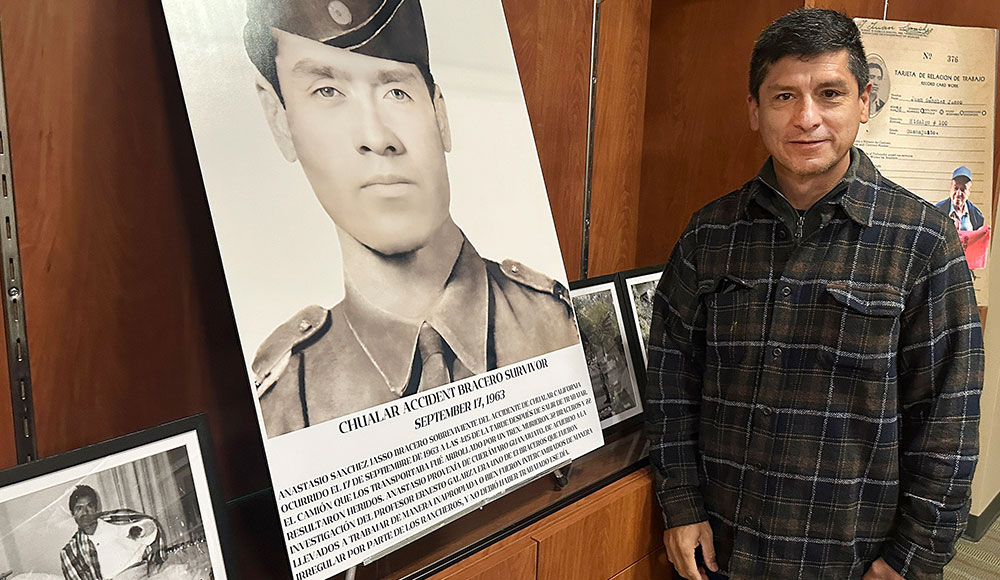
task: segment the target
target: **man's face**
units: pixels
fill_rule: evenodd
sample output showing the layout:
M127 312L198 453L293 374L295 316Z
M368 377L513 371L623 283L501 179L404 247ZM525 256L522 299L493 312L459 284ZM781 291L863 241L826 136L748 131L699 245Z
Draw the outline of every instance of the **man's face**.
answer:
M97 515L100 511L100 501L88 496L84 496L77 499L74 503L72 509L72 515L79 528L88 534L93 534L96 529L97 523Z
M422 248L449 216L450 190L445 155L450 148L450 136L443 98L438 91L433 99L416 65L353 53L281 31L273 31L278 43L276 65L285 108L270 118L282 126L290 145L282 148L288 158L299 161L317 197L338 228L372 250L389 256ZM280 139L281 127L275 133Z
M966 203L971 186L971 181L967 180L963 177L960 177L951 181L951 199L954 209L960 213L965 212Z
M751 128L759 132L765 146L774 159L776 172L784 172L800 178L827 177L848 154L858 132L860 123L868 122L869 86L859 95L856 78L849 71L847 50L841 50L804 59L795 55L783 57L771 66L759 89L759 102L750 96L748 100Z
M879 92L880 88L880 84L883 76L881 70L877 67L869 67L869 77L871 85L871 94L876 96Z

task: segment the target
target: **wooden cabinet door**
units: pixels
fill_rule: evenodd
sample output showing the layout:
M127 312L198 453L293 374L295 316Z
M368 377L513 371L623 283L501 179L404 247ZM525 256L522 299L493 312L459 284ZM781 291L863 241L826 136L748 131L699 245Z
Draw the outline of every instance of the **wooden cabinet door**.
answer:
M665 549L661 547L657 550L651 553L625 570L613 577L612 580L671 580L675 578L674 571L667 559Z
M641 470L567 508L548 525L542 525L530 535L538 542L538 580L607 580L641 560L660 546L662 535L662 522L652 489L652 478L648 470Z
M529 537L521 537L517 539L509 539L433 576L428 580L535 580L537 561L537 543Z

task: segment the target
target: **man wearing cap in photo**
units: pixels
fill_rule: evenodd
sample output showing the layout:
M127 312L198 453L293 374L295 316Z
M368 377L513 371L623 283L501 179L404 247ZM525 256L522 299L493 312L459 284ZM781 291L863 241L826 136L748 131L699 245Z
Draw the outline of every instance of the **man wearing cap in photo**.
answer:
M984 217L980 210L967 198L971 190L972 176L970 169L965 166L959 166L953 173L950 197L935 204L936 207L951 217L959 231L974 231L982 228L985 223Z
M331 309L310 305L274 331L260 346L252 364L267 435L272 437L578 343L568 292L559 282L508 259L501 264L481 258L450 215L450 189L446 155L452 144L445 99L431 74L422 12L419 0L248 0L245 42L247 53L260 73L256 89L279 150L289 162L299 162L321 204L335 224L343 256L345 299Z

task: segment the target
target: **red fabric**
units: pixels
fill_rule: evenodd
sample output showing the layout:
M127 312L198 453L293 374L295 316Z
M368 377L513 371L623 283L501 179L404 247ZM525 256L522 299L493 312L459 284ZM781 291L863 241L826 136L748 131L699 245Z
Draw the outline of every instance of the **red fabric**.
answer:
M985 267L990 238L990 226L986 226L974 231L959 231L959 236L962 244L965 249L965 253L968 265L970 269L980 269Z

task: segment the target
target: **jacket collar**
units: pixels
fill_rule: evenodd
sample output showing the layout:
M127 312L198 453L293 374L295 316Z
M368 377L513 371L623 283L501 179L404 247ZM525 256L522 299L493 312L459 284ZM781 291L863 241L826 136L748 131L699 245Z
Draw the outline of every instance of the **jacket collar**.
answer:
M465 239L442 293L425 320L405 319L376 306L348 283L345 288L345 314L359 341L385 377L391 390L401 393L408 383L421 325L426 321L440 334L462 364L474 374L480 374L486 371L487 328L489 289L485 264L469 241Z
M824 198L826 202L840 205L849 218L863 226L870 226L873 222L877 191L881 185L882 177L869 158L860 148L852 147L850 151L851 163L844 176ZM755 200L765 187L778 195L782 195L778 189L773 167L773 159L769 157L765 162L755 178L744 186L742 198L739 203L741 215L748 216L747 212L750 202ZM842 194L837 194L838 190L842 190ZM829 199L825 199L832 194L835 194Z

